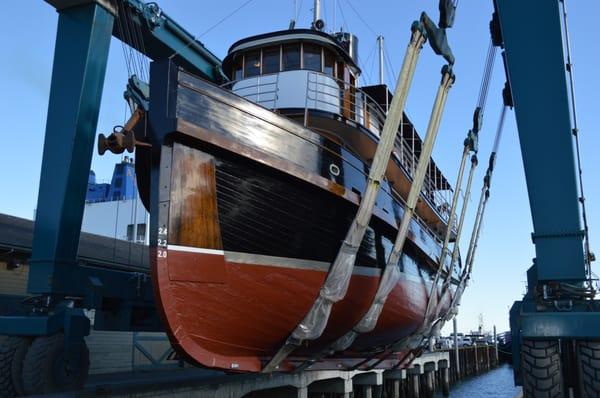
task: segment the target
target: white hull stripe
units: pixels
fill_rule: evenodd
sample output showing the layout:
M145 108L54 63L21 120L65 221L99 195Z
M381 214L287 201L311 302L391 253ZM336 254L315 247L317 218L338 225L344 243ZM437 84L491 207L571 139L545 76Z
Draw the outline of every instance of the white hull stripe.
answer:
M226 261L235 263L290 268L315 270L324 272L328 271L330 264L326 262L302 259L281 257L247 253L236 252L194 247L174 245L168 245L166 249L177 251L203 254L220 255L225 257ZM381 270L377 268L369 267L355 266L353 274L365 276L380 276Z
M167 249L176 251L225 256L226 261L239 264L247 264L288 268L313 270L327 272L329 268L330 264L326 262L302 259L271 256L257 254L236 252L176 245L168 245ZM353 270L354 275L377 277L381 276L381 270L373 267L355 266ZM403 272L401 278L424 284L430 287L432 281L415 275L407 274Z
M204 254L223 255L225 254L223 250L212 249L192 247L185 246L171 245L167 245L167 250L172 250L184 252L199 253Z

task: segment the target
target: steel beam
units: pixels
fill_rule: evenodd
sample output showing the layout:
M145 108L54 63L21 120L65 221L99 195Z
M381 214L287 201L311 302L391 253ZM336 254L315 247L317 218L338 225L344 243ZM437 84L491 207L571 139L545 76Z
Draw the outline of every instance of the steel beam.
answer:
M508 76L513 97L534 229L533 238L536 250L538 281L554 280L581 281L585 279L583 239L573 143L569 98L567 89L566 66L564 54L559 0L530 1L496 0L505 51Z
M92 155L114 17L108 10L94 3L64 9L59 12L59 18L41 172L28 291L35 294L46 293L69 294L74 286L74 268L77 254L88 178Z

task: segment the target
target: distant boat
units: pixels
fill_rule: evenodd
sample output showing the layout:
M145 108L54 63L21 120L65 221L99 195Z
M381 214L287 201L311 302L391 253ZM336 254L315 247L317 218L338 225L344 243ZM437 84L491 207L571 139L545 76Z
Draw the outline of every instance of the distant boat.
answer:
M512 364L512 335L510 331L502 333L497 336L498 342L498 353L499 361Z
M180 354L202 366L257 373L270 360L312 306L357 210L391 97L386 85L359 86L360 69L357 64L357 38L348 33L329 34L315 29L291 29L246 38L232 45L222 67L232 82L219 87L165 62L152 65L148 131L164 142L160 154L152 154L152 167L137 159L138 184L145 202L159 218L150 238L157 242L153 268L156 297L171 341ZM360 335L349 348L320 360L313 368L334 369L356 365L421 327L447 226L451 186L432 160L399 265L402 275L392 291L372 332ZM405 115L378 199L375 210L360 248L346 297L334 305L323 335L294 351L279 369L291 370L352 329L370 307L402 216L422 143L410 120ZM441 301L446 311L456 287L459 267L452 267L457 273ZM377 365L381 367L397 364L401 356L393 354ZM152 194L147 186L159 187Z

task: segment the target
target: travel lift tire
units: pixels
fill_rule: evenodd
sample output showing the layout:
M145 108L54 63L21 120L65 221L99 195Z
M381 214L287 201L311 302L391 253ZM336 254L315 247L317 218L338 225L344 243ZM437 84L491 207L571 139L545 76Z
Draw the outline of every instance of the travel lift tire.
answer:
M577 345L579 368L580 394L584 398L600 397L600 341L578 341Z
M6 398L24 394L22 382L22 365L25 356L31 343L31 339L25 337L11 336L3 339L0 345L0 398Z
M563 398L563 385L561 365L561 359L560 344L558 340L523 340L521 348L521 367L523 379L523 398Z
M69 363L66 358L64 334L59 333L49 336L43 336L35 338L25 356L23 364L22 377L24 392L29 395L59 392L81 389L84 385L89 369L89 350L83 341L79 357L74 363Z

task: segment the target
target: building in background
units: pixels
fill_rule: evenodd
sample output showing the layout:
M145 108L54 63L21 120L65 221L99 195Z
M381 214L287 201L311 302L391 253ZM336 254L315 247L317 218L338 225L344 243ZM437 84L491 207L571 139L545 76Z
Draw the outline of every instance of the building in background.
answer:
M143 205L138 193L135 176L135 167L133 158L125 156L123 160L115 165L110 183L97 181L94 171L90 171L82 227L82 231L126 241L148 244L149 234L149 216Z

